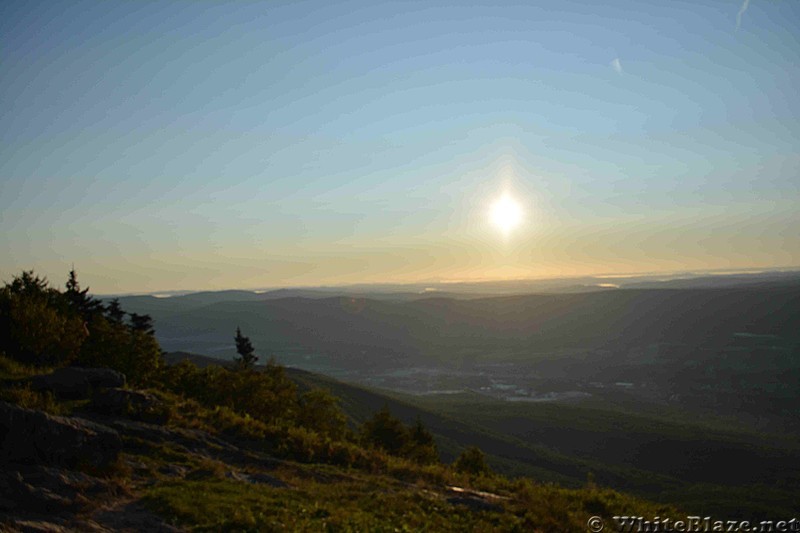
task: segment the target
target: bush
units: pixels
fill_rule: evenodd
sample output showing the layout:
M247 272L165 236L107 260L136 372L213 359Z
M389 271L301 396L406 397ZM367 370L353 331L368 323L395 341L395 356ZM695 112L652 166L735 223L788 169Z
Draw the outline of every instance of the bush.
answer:
M439 462L439 456L433 436L418 419L413 427L407 427L398 419L391 414L387 406L385 406L362 425L360 432L362 442L370 446L383 450L392 455L409 459L419 464L429 464Z
M129 382L136 385L142 386L151 384L158 373L163 363L160 347L153 335L132 328L120 323L116 323L101 316L94 318L89 327L90 334L80 351L78 362L86 366L98 366L109 367L125 374Z
M70 409L68 404L56 400L52 392L48 391L41 392L32 390L29 384L16 384L9 387L0 389L0 401L5 401L16 405L23 408L39 410L54 415L65 415L70 413Z
M456 471L474 476L489 475L491 471L485 460L485 455L479 447L471 446L464 450L455 462L453 466Z
M22 273L0 290L0 349L9 356L25 364L38 366L47 365L63 365L68 364L77 358L81 346L88 333L80 316L70 310L66 300L60 292L49 287L46 279L37 277L32 271Z
M161 377L162 385L169 390L196 400L202 405L210 408L225 407L237 413L250 416L257 420L271 424L292 423L299 409L296 386L285 374L282 367L271 363L262 371L237 371L217 366L211 366L201 369L187 361L165 368Z
M375 415L364 423L361 428L361 438L364 443L381 449L393 455L400 455L402 451L406 449L408 445L408 431L401 421L392 415L386 405L382 409L375 413Z
M320 389L313 389L300 396L297 414L297 421L300 425L311 428L321 434L334 439L341 439L347 437L347 426L346 417L339 407L339 399L334 396L327 391Z
M141 385L149 383L158 372L162 364L161 350L153 334L149 316L132 315L132 324L122 322L124 314L117 302L107 308L87 294L88 289L81 290L74 274L71 270L66 292L51 288L45 278L39 277L27 270L0 289L0 351L24 364L39 366L64 366L75 362L88 366L110 367L125 374L132 383Z

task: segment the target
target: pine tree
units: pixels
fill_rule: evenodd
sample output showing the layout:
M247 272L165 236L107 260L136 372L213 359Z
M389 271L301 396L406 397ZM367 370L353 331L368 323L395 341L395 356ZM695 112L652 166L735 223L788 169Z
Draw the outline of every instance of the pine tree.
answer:
M152 317L146 314L144 315L140 315L136 313L130 313L131 329L136 332L141 332L150 335L154 335L154 327L152 321Z
M427 429L418 416L416 422L410 429L408 436L408 442L407 449L405 456L421 464L434 463L439 462L439 455L433 435Z
M384 450L393 455L401 455L403 451L407 449L409 436L408 431L401 421L392 415L387 405L384 405L372 418L364 422L361 428L361 436L364 442Z
M235 338L236 350L240 357L236 361L242 369L251 369L254 365L258 358L255 354L253 346L249 338L242 335L240 328L237 326L236 334Z
M94 315L102 310L102 302L92 297L88 294L89 288L81 290L74 268L71 268L68 279L66 283L66 288L65 295L68 303L71 308L86 320L90 320Z
M122 322L126 313L122 309L118 298L114 298L108 304L105 309L107 317L113 322L118 324Z
M40 277L32 271L23 271L20 276L15 276L12 282L0 287L0 352L26 364L35 365L59 365L68 364L75 360L86 337L86 331L83 317L72 310L69 301L56 289L49 286L46 278Z

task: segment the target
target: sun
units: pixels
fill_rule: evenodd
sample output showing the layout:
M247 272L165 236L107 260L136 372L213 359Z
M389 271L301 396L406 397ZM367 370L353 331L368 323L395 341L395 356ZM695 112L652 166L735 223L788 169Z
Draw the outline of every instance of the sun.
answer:
M522 209L519 203L507 193L505 193L492 203L489 214L490 222L506 236L522 222Z

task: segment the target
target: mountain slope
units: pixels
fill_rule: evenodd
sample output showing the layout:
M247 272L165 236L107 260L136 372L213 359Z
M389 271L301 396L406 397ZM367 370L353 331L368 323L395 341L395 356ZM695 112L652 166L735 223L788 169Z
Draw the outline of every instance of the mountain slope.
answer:
M341 399L341 405L354 423L360 423L383 405L407 423L420 419L436 437L444 460L452 460L465 446L476 445L487 453L489 462L495 469L508 475L521 475L574 487L582 486L590 475L600 484L625 490L656 500L689 506L702 504L746 517L746 511L767 509L789 513L799 503L794 488L800 481L800 448L794 439L776 436L772 439L737 426L718 427L654 414L644 415L627 412L612 406L600 407L584 404L528 404L503 402L478 395L437 395L416 397L353 386L328 377L290 368L289 375L302 386L327 388ZM745 502L741 497L744 493L750 494ZM731 464L741 465L732 470Z

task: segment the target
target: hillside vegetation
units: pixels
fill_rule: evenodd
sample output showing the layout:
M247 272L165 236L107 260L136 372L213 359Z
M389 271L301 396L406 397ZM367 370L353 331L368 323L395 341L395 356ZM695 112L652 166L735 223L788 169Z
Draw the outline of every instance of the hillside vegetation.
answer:
M31 272L24 273L0 289L0 380L0 401L29 411L49 413L43 420L72 427L92 423L108 435L118 434L122 446L117 460L101 466L63 463L36 450L3 449L3 486L22 488L0 503L0 522L10 529L24 529L33 523L83 530L185 528L214 531L223 529L258 530L313 529L340 530L470 530L583 531L590 516L675 514L675 509L597 486L589 479L582 488L563 488L529 479L509 479L491 471L480 448L467 446L451 464L441 463L437 441L421 419L404 424L387 406L377 406L356 425L331 392L291 380L284 368L271 361L261 368L248 365L199 367L188 361L168 366L155 339L152 320L146 315L125 313L118 302L100 303L80 288L73 271L63 292ZM111 408L98 402L102 392L76 397L37 387L41 377L69 365L110 368L127 375L129 388L109 391L129 400ZM94 491L91 500L81 496L89 487ZM38 462L16 462L18 457L35 458Z
M239 326L249 333L255 345L284 364L370 386L415 393L507 387L510 395L576 394L609 400L630 399L629 403L669 405L694 417L728 417L769 432L798 433L800 424L800 285L791 277L782 286L775 282L721 288L716 285L682 288L610 289L599 292L556 294L531 294L463 299L427 295L411 300L389 300L382 296L282 297L239 292L158 298L142 296L121 299L136 312L151 314L159 326L158 338L165 349L190 351L224 359L233 356L229 333ZM618 383L628 388L623 396Z

